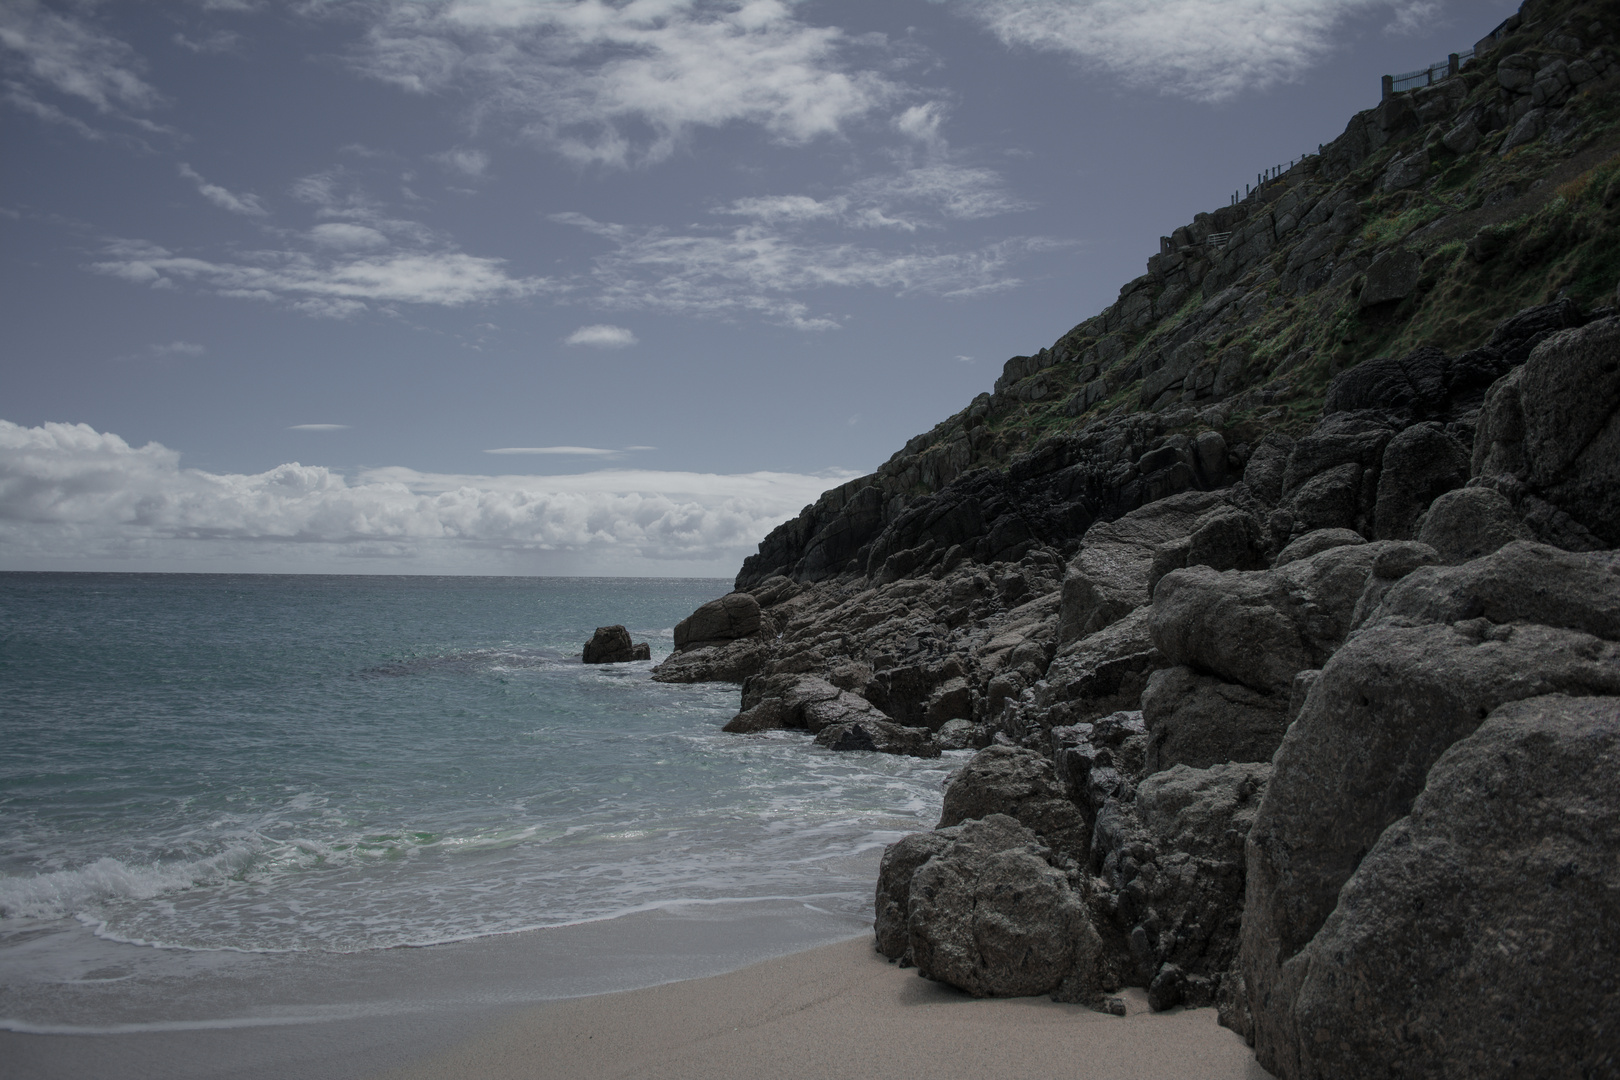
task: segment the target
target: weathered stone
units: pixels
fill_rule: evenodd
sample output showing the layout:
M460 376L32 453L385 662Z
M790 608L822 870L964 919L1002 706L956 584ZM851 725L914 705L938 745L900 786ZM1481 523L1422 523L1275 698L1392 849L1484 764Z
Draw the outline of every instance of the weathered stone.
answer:
M756 638L694 646L672 654L652 670L652 677L655 681L672 683L719 682L741 683L764 668L770 657L769 646Z
M1065 723L1087 720L1136 706L1151 671L1164 665L1164 658L1152 641L1149 626L1150 606L1146 605L1100 631L1063 646L1048 668L1042 686L1036 690L1036 704L1043 709L1062 708Z
M1180 666L1156 670L1149 680L1141 701L1143 717L1149 734L1145 772L1153 774L1180 764L1199 769L1227 762L1269 761L1282 739L1287 722L1288 697L1261 693L1245 686L1223 682Z
M1367 269L1365 283L1360 294L1359 303L1362 308L1405 298L1415 290L1421 274L1422 258L1415 252L1397 248L1378 256ZM1423 163L1416 167L1416 173L1405 180L1406 185L1417 182L1426 166L1427 155L1423 154ZM1396 166L1406 168L1413 159L1405 159Z
M1265 693L1286 695L1296 671L1318 667L1338 648L1351 628L1355 608L1378 556L1400 545L1396 542L1382 541L1368 544L1334 547L1270 571L1217 573L1197 566L1167 575L1156 590L1150 620L1153 639L1171 664L1190 666Z
M733 592L721 598L704 604L674 626L675 649L682 650L704 643L741 639L757 633L761 626L760 607L755 597L745 592Z
M1269 505L1275 505L1281 498L1289 458L1295 446L1293 438L1272 433L1265 436L1254 449L1245 467L1243 478L1245 484L1254 495Z
M1090 527L1064 581L1058 627L1059 645L1093 634L1149 601L1147 588L1155 550L1161 544L1188 535L1206 511L1224 503L1223 494L1212 492L1187 492L1154 502L1115 521L1099 523Z
M914 872L930 859L949 848L961 832L958 828L911 834L886 847L881 861L876 889L874 930L876 950L891 960L908 960L908 928L910 885Z
M1532 492L1558 507L1609 545L1620 544L1620 358L1620 318L1611 317L1548 337L1535 347L1525 365L1500 380L1491 390L1482 413L1474 448L1472 471L1477 476L1510 475L1528 484Z
M1353 530L1341 528L1329 528L1310 531L1287 544L1278 555L1273 565L1278 568L1336 547L1366 544L1366 539Z
M1038 844L1033 834L1002 814L966 823L948 849L933 856L912 873L909 892L908 943L919 973L979 997L1047 994L1064 1001L1093 1001L1103 989L1102 945L1081 897L1064 873L1051 865L1049 851Z
M1052 762L1036 751L1004 746L992 746L980 751L954 778L946 791L938 828L949 827L971 819L984 819L993 814L1005 814L1035 832L1053 851L1083 860L1091 839L1085 821L1054 774Z
M1419 540L1435 549L1443 563L1455 564L1488 555L1516 540L1531 540L1535 534L1516 516L1508 499L1491 488L1477 486L1457 489L1440 496L1420 519Z
M1325 395L1324 414L1371 409L1429 411L1437 406L1446 393L1446 356L1439 349L1424 347L1399 357L1378 357L1365 360L1334 378Z
M1448 1079L1609 1075L1620 1069L1620 1000L1615 991L1614 955L1620 954L1620 787L1620 698L1546 696L1498 707L1473 734L1452 745L1436 762L1409 814L1388 827L1340 891L1336 908L1296 962L1303 971L1292 1017L1297 1036L1298 1064L1281 1075L1330 1078L1381 1075L1393 1068Z
M591 640L585 644L582 659L585 664L616 663L650 659L650 646L646 643L634 644L626 628L622 624L596 628Z
M842 720L825 725L815 737L815 744L834 751L873 751L887 754L928 758L939 757L941 751L931 732L921 728L904 727L887 720L869 716L858 720Z
M1377 619L1394 624L1454 623L1483 617L1493 624L1534 623L1586 633L1608 641L1620 641L1620 552L1569 553L1547 545L1520 541L1505 546L1493 554L1458 566L1438 566L1416 569L1385 594Z
M1381 614L1381 621L1363 629L1329 660L1274 757L1272 778L1247 845L1248 898L1244 916L1242 962L1260 1063L1275 1072L1286 1070L1299 1042L1291 1008L1305 969L1294 961L1332 911L1341 888L1379 836L1391 824L1408 813L1432 764L1449 745L1470 734L1493 708L1515 700L1559 692L1581 695L1620 693L1620 647L1584 633L1538 625L1498 625L1483 617L1446 625L1399 626Z
M1437 422L1413 424L1394 436L1385 448L1377 488L1374 536L1378 539L1408 539L1414 537L1419 519L1435 499L1463 485L1469 477L1469 452ZM1432 539L1423 541L1434 546Z

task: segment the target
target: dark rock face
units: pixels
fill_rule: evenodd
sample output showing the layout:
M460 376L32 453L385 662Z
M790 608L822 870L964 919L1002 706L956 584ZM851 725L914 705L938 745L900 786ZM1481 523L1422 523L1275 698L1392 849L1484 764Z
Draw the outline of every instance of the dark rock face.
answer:
M1105 986L1101 942L1068 872L1053 864L1050 851L1038 843L1034 834L1003 814L964 824L953 842L914 871L909 886L908 941L911 956L922 976L950 984L978 997L1048 994L1061 1001L1093 1001Z
M1514 512L1510 501L1496 489L1485 487L1469 487L1450 491L1436 499L1419 520L1418 540L1436 550L1441 563L1456 564L1489 555L1512 541L1534 539L1533 531Z
M1513 482L1505 486L1533 511L1540 502L1570 518L1600 543L1582 546L1613 546L1620 543L1620 318L1605 318L1580 329L1565 330L1543 338L1523 365L1492 387L1483 410L1473 452L1472 472L1483 478L1501 477Z
M909 917L911 877L919 867L951 846L962 830L953 828L911 834L886 848L881 862L876 893L874 930L877 950L891 960L901 960L909 964Z
M618 663L650 659L650 645L646 643L634 644L626 628L620 624L596 629L591 640L584 645L582 663L591 664Z
M820 730L815 739L816 744L835 751L868 751L925 758L939 757L941 751L931 732L922 729L902 726L883 719L868 717L858 720L842 720L828 724Z
M1387 828L1343 887L1336 907L1299 959L1304 974L1292 1009L1298 1055L1291 1077L1350 1078L1405 1071L1440 1077L1601 1076L1620 1072L1620 1003L1613 957L1620 953L1620 790L1613 781L1620 768L1620 697L1533 697L1497 708L1470 736L1455 743L1437 760L1409 814Z
M1447 431L1444 425L1432 421L1413 425L1393 436L1384 451L1376 495L1374 532L1376 539L1412 539L1417 537L1417 523L1431 503L1444 494L1465 484L1469 476L1469 454L1467 448Z
M994 814L1007 815L1034 832L1041 842L1057 852L1082 860L1090 846L1089 826L1055 775L1051 759L1033 750L1004 746L991 746L979 752L955 777L947 789L938 828L946 828L971 819L982 819Z
M1287 722L1288 697L1261 693L1250 688L1201 675L1186 667L1170 667L1154 672L1142 697L1142 712L1149 735L1145 771L1152 774L1179 764L1199 769L1226 762L1269 761L1282 739Z
M1410 811L1433 764L1450 745L1472 734L1486 715L1503 704L1553 693L1612 696L1620 692L1620 646L1616 645L1614 566L1610 554L1574 555L1522 541L1462 567L1420 567L1388 589L1374 619L1327 661L1273 760L1274 771L1248 843L1242 966L1257 1053L1266 1068L1293 1077L1302 1036L1295 1022L1294 1003L1311 966L1304 950L1332 913L1341 889L1385 829Z
M761 628L760 604L755 597L745 592L734 592L703 605L674 627L674 638L676 649L681 650L712 642L737 640L755 635Z

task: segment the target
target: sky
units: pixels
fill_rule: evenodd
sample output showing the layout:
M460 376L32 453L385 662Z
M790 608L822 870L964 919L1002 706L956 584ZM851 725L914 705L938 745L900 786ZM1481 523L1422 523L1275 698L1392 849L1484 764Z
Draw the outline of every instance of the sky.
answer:
M864 473L992 385L1007 357L1036 351L1112 302L1172 229L1221 204L1263 169L1312 152L1378 99L1380 75L1417 69L1471 45L1518 6L1505 0L762 0L0 0L0 570L543 574L731 576L765 533L830 487Z

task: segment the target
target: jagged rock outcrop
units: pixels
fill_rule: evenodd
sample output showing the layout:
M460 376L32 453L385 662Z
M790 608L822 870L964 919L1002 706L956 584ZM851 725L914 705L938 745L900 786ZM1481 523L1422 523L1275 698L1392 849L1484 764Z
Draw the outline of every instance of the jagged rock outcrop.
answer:
M1292 1007L1299 1059L1289 1075L1324 1079L1408 1072L1452 1078L1610 1075L1620 1070L1620 995L1611 959L1620 948L1620 789L1612 782L1620 765L1620 698L1552 695L1521 700L1495 709L1473 733L1453 744L1437 759L1409 813L1386 829L1344 885L1331 915L1300 956L1304 974Z
M757 631L679 652L664 667L744 682L735 730L804 729L826 745L876 750L888 724L899 752L979 749L949 789L940 829L906 838L886 852L876 897L879 950L973 993L1051 993L1087 1001L1121 982L1147 987L1154 1008L1214 1003L1278 1076L1495 1075L1608 1071L1613 986L1588 958L1533 934L1613 920L1613 884L1582 861L1546 889L1512 870L1569 849L1604 866L1609 796L1592 777L1611 754L1605 710L1620 691L1620 482L1620 323L1612 257L1620 221L1620 168L1611 151L1620 102L1619 15L1582 0L1534 0L1483 43L1463 72L1356 115L1341 136L1239 199L1173 231L1115 303L1038 352L1009 359L993 390L771 532L735 585L759 604ZM1509 993L1546 1000L1565 976L1583 1000L1501 1019ZM1563 806L1598 825L1555 836ZM1451 930L1475 918L1491 923L1483 937ZM1550 1056L1520 1052L1542 1040L1564 1040Z
M742 682L762 668L768 655L769 627L763 623L758 598L746 592L737 591L702 606L674 627L675 652L654 670L653 679L666 682L698 682L709 681Z
M627 629L622 624L596 628L592 637L584 646L582 661L586 664L600 664L650 660L650 645L646 643L634 643Z

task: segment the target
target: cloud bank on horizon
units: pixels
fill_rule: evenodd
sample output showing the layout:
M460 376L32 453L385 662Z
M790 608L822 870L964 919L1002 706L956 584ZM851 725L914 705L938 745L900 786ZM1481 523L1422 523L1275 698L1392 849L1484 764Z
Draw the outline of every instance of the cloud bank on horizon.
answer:
M79 424L50 423L29 429L0 419L0 545L8 568L185 564L193 568L238 569L242 560L315 572L384 561L403 571L416 562L435 572L576 573L604 566L729 575L769 530L848 475L804 475L763 472L733 475L618 469L558 476L442 475L395 467L364 470L353 482L325 467L288 463L256 475L220 474L180 467L180 453L154 442L135 448L117 435Z

